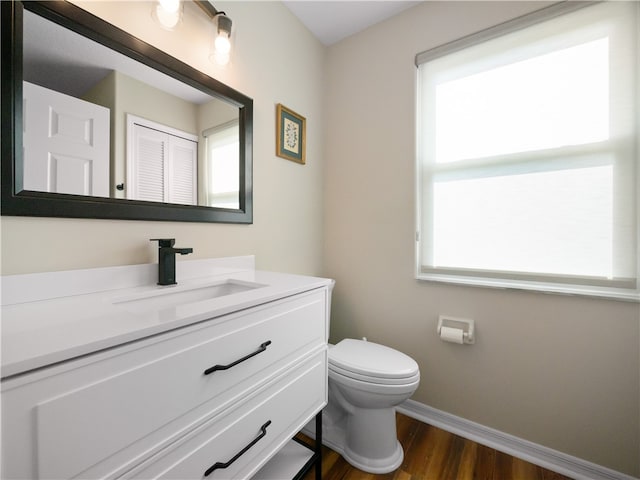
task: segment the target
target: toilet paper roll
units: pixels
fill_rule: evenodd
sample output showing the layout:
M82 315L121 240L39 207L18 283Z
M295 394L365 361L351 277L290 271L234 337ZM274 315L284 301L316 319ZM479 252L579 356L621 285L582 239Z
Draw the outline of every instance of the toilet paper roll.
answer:
M442 325L440 333L440 338L444 341L459 344L463 344L463 333L464 333L462 329L443 326Z

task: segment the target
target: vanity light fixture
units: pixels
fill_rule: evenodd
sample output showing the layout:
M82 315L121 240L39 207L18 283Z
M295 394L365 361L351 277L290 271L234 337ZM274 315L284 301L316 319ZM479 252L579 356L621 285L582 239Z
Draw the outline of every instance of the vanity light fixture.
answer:
M232 21L223 11L219 11L207 0L194 0L197 5L205 11L212 20L214 25L214 38L212 44L210 58L213 63L223 66L227 65L230 61L232 44L231 35L232 37Z
M167 30L173 30L178 26L182 19L183 4L181 0L157 0L152 7L152 17L159 23L161 27Z
M232 21L224 12L220 12L213 18L215 29L215 37L213 43L212 52L210 57L216 64L224 66L229 63L231 48L231 35Z

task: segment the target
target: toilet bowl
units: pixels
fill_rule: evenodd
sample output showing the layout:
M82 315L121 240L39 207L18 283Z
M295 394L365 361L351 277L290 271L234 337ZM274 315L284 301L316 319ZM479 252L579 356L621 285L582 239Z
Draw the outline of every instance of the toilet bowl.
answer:
M323 430L324 442L343 456L350 464L364 471L377 474L388 473L398 468L403 460L403 450L397 439L394 407L410 397L419 385L420 375L417 363L405 354L391 348L364 340L346 339L329 348L329 399L323 415Z

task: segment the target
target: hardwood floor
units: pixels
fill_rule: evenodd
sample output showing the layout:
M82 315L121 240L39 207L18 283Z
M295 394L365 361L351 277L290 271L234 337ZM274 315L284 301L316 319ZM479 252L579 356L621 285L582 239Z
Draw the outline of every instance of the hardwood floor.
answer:
M354 468L335 452L323 446L322 480L547 480L568 480L568 477L558 474L476 443L432 426L423 423L401 414L397 414L398 437L404 449L405 457L402 465L394 472L382 475L373 475ZM315 480L313 468L302 480Z

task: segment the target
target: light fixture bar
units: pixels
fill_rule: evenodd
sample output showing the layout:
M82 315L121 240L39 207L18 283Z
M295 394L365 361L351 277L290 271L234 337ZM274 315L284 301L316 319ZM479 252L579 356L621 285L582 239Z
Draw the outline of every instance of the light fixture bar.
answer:
M213 5L210 1L206 0L192 0L212 19L219 13L220 13Z

